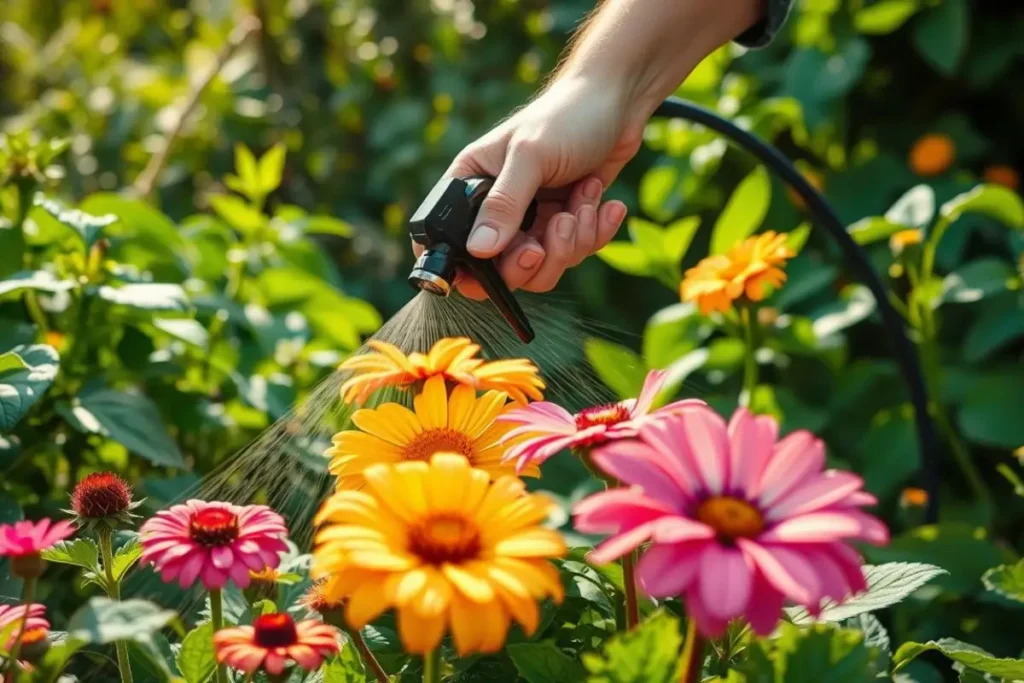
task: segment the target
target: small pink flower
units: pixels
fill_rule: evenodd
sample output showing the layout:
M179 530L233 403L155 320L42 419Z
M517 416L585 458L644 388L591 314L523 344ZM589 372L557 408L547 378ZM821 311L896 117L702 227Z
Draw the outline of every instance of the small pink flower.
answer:
M198 577L207 589L219 589L231 581L243 589L250 584L250 571L258 572L268 568L276 568L280 562L280 553L288 549L285 540L287 531L283 518L268 507L261 505L239 506L228 503L190 500L160 512L141 526L140 536L143 549L141 560L144 564L151 564L166 583L177 580L183 588L191 587Z
M0 605L0 634L13 624L15 629L10 633L7 642L2 644L5 650L10 650L19 631L18 626L25 615L26 607L22 605L13 606L7 605ZM44 605L35 603L28 607L28 618L24 627L25 631L40 629L49 630L50 624L44 615L46 610Z
M7 556L13 558L38 554L74 534L74 524L69 520L63 520L52 523L50 519L44 518L35 523L26 520L7 525L0 525L0 556Z
M778 425L772 418L738 410L728 424L710 408L696 408L641 425L637 441L616 441L597 450L592 461L606 473L632 486L594 494L575 506L577 531L612 534L591 553L590 560L599 564L614 560L650 542L637 565L637 582L650 597L682 596L703 634L719 636L732 618L744 616L757 634L768 635L778 622L785 599L817 612L824 597L839 601L866 588L861 556L847 543L856 540L882 546L890 537L883 523L858 508L878 502L862 488L863 480L852 473L822 469L825 458L824 444L807 431L797 431L777 441Z
M243 626L219 630L214 636L215 653L217 661L236 669L251 674L261 668L274 675L280 675L291 662L308 671L314 671L320 668L324 659L331 656L339 651L338 632L334 627L315 620L308 620L295 623L292 617L282 612L257 616L252 626Z
M520 424L501 440L510 446L503 460L517 460L517 472L532 464L539 464L565 449L594 446L619 439L635 437L638 427L648 418L665 416L689 407L706 405L703 401L695 399L682 400L668 405L652 413L651 405L664 384L667 372L654 370L648 374L638 398L587 408L574 415L554 403L546 402L535 402L521 408L513 409L498 419L503 422Z

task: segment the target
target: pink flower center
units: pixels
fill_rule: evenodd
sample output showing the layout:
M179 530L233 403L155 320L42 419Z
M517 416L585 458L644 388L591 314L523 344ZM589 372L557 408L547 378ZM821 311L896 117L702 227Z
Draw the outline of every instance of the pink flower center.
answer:
M191 516L189 532L191 539L200 545L208 547L216 547L228 545L238 538L238 517L230 511L220 508L207 508Z
M427 563L438 565L448 562L458 564L477 557L480 551L480 531L473 522L460 515L451 513L443 513L429 516L421 523L410 530L409 550Z
M611 426L630 419L630 413L627 407L621 403L612 403L584 409L575 415L575 422L577 430L582 430L599 425Z
M697 519L711 527L716 531L720 539L724 541L730 541L736 538L753 538L760 534L764 526L764 522L759 510L748 502L744 500L728 496L716 496L706 500L699 505L696 511Z
M289 615L282 613L260 615L253 622L255 643L264 648L286 647L296 644L298 637L294 621Z

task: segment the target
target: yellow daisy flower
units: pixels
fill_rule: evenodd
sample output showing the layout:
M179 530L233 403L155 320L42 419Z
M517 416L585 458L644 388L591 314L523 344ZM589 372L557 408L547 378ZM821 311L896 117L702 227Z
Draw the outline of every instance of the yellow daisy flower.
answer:
M523 482L509 475L489 484L489 472L471 467L466 459L454 454L437 454L428 462L408 462L370 467L365 473L367 485L363 491L340 491L326 501L317 516L318 531L310 574L316 579L331 577L326 598L337 603L343 599L349 626L360 629L392 607L397 612L400 637L407 652L425 655L437 647L448 629L460 656L476 652L496 652L503 646L512 618L530 635L539 624L537 601L550 596L560 603L564 593L557 569L547 560L565 555L566 547L559 533L541 526L554 506L543 495L526 493Z
M406 387L416 382L436 376L480 390L496 390L504 392L514 401L525 404L530 400L542 400L545 385L536 366L527 359L506 359L488 362L477 357L481 347L469 338L441 338L426 354L414 352L407 355L394 345L376 340L367 343L373 351L348 358L339 368L354 373L341 386L341 397L347 403L362 403L376 390L388 386Z
M786 281L786 275L781 268L794 254L787 244L787 235L767 231L736 244L726 253L707 257L686 272L680 289L681 299L696 302L702 314L706 315L713 311L727 312L735 300L745 296L748 301L760 301L767 295L766 286L779 287Z
M467 458L472 466L483 470L493 477L515 473L515 464L501 462L510 444L500 441L516 425L495 420L506 411L506 394L498 391L489 391L478 397L471 387L458 384L448 396L444 378L435 376L426 381L422 392L414 398L414 411L396 403L386 403L374 409L362 409L353 413L352 420L358 430L339 431L332 439L332 446L324 454L330 458L329 471L337 477L337 490L360 488L363 484L363 470L375 464L408 461L427 461L435 453L446 452L458 453ZM536 466L520 473L527 476L540 476Z

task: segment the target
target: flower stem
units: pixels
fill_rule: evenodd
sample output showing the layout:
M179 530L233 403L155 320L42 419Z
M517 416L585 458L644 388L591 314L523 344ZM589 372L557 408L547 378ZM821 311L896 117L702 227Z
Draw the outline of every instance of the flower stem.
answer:
M440 664L441 656L440 648L434 648L431 652L424 656L423 683L440 683Z
M388 675L369 648L361 634L359 629L351 628L345 630L353 645L359 653L364 663L374 674L379 683L390 683L390 679Z
M743 389L739 400L740 406L749 407L753 394L758 382L758 371L756 357L756 349L755 320L750 307L744 306L739 309L743 326L746 351L744 369Z
M221 589L210 589L209 594L211 617L214 635L223 628L223 610ZM225 667L221 664L218 664L215 670L215 683L226 683Z
M30 609L34 596L35 578L24 578L22 601L24 608L24 612L20 620L14 642L10 650L10 655L6 667L9 677L6 679L11 683L16 683L19 673L18 657L20 653L21 642L27 623Z
M114 600L120 601L120 581L114 578L113 568L112 529L103 528L98 531L98 538L106 580L108 597ZM125 642L120 640L115 643L119 671L122 683L132 683L133 679L128 656L127 646Z
M705 638L697 631L695 619L688 618L686 639L681 657L681 666L682 674L679 683L699 683L703 668L703 652L705 648Z
M622 558L623 577L625 605L625 617L627 630L633 630L639 623L639 609L637 597L635 574L636 551L631 551Z

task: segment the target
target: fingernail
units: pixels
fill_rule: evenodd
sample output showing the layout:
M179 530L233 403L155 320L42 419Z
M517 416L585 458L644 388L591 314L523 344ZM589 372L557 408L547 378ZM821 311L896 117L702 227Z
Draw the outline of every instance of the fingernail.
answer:
M615 204L609 209L610 215L609 217L613 224L617 226L621 224L625 217L626 213L625 207L619 204Z
M542 259L542 255L536 251L528 250L520 254L517 260L517 264L524 269L530 269L539 264Z
M588 204L580 207L577 212L577 219L580 224L592 224L596 218L596 211L594 206Z
M592 200L596 200L600 197L602 186L601 182L597 178L592 178L585 182L583 190L583 193L586 198Z
M559 238L566 240L571 239L575 228L575 222L573 218L569 216L563 216L556 222L556 232Z
M470 250L479 251L485 251L493 249L498 242L499 234L497 230L487 225L478 225L471 233L467 245Z

